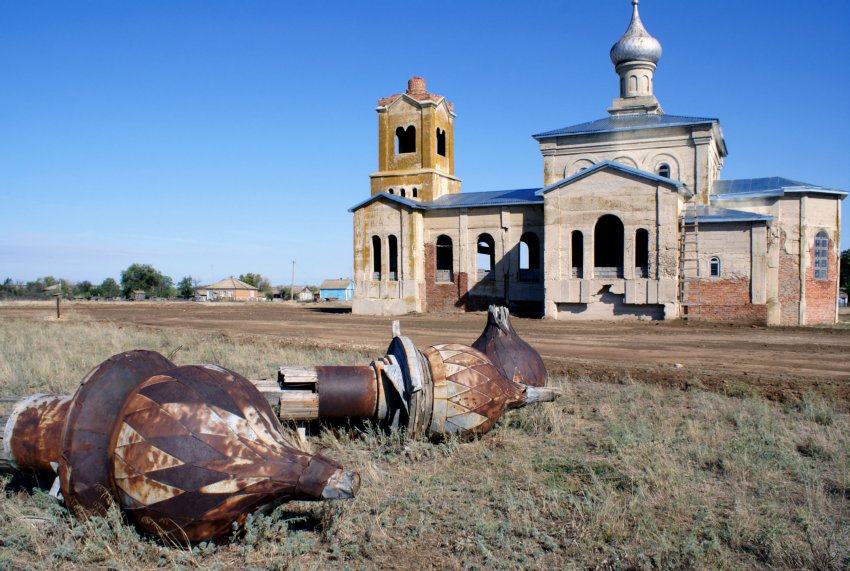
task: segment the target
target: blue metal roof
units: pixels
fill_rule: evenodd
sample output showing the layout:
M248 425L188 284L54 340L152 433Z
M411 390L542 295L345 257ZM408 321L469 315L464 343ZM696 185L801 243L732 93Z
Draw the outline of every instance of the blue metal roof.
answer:
M600 119L555 130L532 135L536 140L564 136L570 136L586 134L615 132L683 126L687 126L719 123L719 119L713 118L690 117L671 115L659 115L642 113L613 115Z
M496 191L459 193L445 195L433 201L417 201L384 192L375 195L361 202L348 210L352 212L381 198L385 198L413 209L424 210L505 206L533 204L543 204L543 199L535 195L537 188Z
M816 193L837 195L843 199L848 193L839 189L835 189L775 176L762 178L726 180L715 181L712 188L711 200L727 200L761 198L780 197L787 193Z
M422 203L426 209L457 208L520 205L529 204L542 204L543 200L536 195L538 188L523 189L450 194L442 196L434 201Z
M766 222L772 220L772 216L737 210L728 209L714 206L696 206L696 216L692 210L687 212L685 218L685 223L693 223L696 218L699 224L709 223L748 222L758 222L762 221Z
M685 186L682 182L672 179L660 176L656 174L627 166L621 163L613 161L603 161L541 189L535 192L538 196L542 196L550 191L573 183L574 182L606 168L611 168L643 178L671 185L677 187L681 187Z

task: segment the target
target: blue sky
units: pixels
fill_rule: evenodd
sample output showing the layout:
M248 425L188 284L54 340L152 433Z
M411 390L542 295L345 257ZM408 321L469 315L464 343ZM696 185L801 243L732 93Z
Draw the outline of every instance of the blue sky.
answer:
M350 206L369 196L369 174L377 169L377 99L403 90L410 75L425 76L430 91L446 95L456 108L456 170L466 192L537 186L542 183L542 160L530 134L602 117L617 92L617 79L607 53L628 25L629 0L590 0L515 2L316 2L228 1L0 0L0 279L28 280L45 275L100 282L135 262L150 263L176 280L188 274L205 283L251 271L269 276L273 283L289 283L292 259L296 261L296 282L309 283L352 274ZM850 190L850 2L842 1L643 0L641 19L665 49L655 77L655 92L667 113L719 117L729 148L723 179L775 175ZM842 249L850 247L850 198L843 205Z

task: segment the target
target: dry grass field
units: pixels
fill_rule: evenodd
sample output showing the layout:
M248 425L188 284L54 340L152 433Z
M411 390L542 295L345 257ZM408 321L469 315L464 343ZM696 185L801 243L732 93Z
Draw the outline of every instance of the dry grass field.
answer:
M552 381L566 392L560 401L509 413L490 434L470 442L412 442L371 430L325 430L307 444L360 472L364 484L355 500L320 504L292 502L270 515L252 519L245 530L218 544L166 545L137 533L115 510L108 517L76 522L56 500L17 481L4 481L0 503L0 569L234 569L368 569L372 568L511 569L601 568L605 569L758 568L847 569L850 565L850 418L846 404L812 388L777 401L764 398L757 385L738 384L717 392L697 382L675 387L637 383L631 374L603 383L581 369L559 373ZM254 378L268 376L281 364L366 363L380 352L357 344L299 341L268 335L252 335L102 322L74 312L62 320L0 317L0 396L41 391L71 393L90 368L114 353L134 348L157 350L179 364L213 361Z

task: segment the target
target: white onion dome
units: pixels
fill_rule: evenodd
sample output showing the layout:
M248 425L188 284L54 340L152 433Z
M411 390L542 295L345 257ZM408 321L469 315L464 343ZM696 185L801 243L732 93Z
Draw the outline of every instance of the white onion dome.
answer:
M612 47L610 51L610 57L615 66L628 61L646 61L656 64L662 55L662 49L660 43L646 31L641 21L638 10L638 0L632 0L633 8L632 18L629 26L624 34Z

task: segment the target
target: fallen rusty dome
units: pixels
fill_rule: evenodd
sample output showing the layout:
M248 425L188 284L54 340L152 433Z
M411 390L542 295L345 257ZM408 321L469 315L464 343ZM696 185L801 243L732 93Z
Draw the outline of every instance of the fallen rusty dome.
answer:
M502 306L490 305L488 311L488 319L485 328L479 337L472 345L476 349L487 355L505 378L530 386L542 387L546 386L548 375L541 355L517 334L510 321L510 314L507 308Z
M236 373L214 365L176 366L160 355L149 351L131 351L110 358L90 372L73 398L42 394L18 401L4 427L3 454L11 468L26 472L59 471L59 490L77 517L103 513L113 500L145 531L178 540L203 541L229 533L234 523L241 524L249 513L268 510L290 499L311 500L351 498L359 488L359 477L325 456L308 454L290 446L284 439L279 422L268 403L253 384Z

